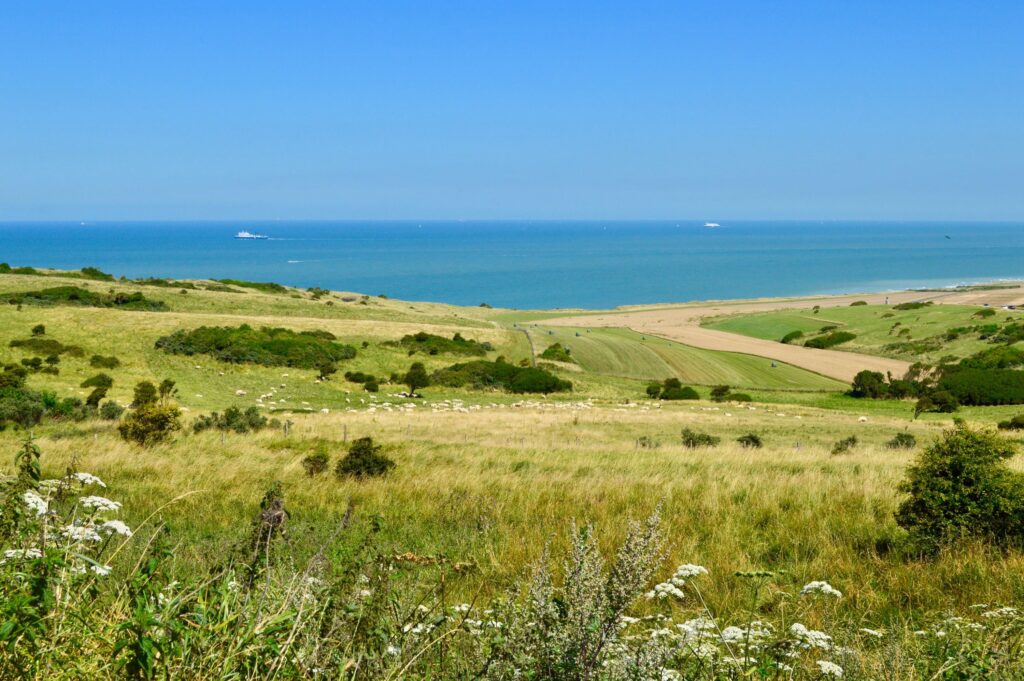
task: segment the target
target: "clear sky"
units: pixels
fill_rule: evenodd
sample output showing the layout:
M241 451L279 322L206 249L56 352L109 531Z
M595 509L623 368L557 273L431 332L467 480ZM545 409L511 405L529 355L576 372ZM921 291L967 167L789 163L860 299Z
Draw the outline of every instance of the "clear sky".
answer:
M72 1L5 2L0 5L0 220L46 219L417 218L725 219L729 218L1024 219L1024 1L856 0L664 2L442 2L221 2Z

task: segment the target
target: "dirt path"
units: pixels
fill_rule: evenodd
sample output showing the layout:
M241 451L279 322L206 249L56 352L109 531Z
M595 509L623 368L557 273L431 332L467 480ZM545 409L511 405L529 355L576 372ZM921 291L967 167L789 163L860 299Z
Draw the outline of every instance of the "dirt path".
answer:
M760 312L784 309L810 309L817 305L823 308L848 306L852 301L863 300L873 304L896 303L912 301L930 301L949 304L989 304L993 306L1024 303L1024 287L989 291L935 292L905 292L818 297L810 298L728 301L631 308L592 315L569 316L546 320L546 324L569 326L610 327L624 327L639 332L658 336L698 348L727 351L759 356L791 364L847 383L860 371L866 369L902 376L911 364L905 361L836 350L819 350L700 327L701 319L705 317L748 312Z

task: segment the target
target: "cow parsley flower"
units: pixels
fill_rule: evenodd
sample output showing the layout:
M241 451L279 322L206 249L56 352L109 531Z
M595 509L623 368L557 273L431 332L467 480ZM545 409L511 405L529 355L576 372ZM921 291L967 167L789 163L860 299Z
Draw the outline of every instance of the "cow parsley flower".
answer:
M91 485L95 485L106 488L106 484L98 477L89 473L83 472L77 472L71 476L73 479L85 486Z
M127 524L119 520L109 520L100 525L99 530L101 533L110 534L118 534L127 537L131 537L133 533Z
M0 562L1 563L5 563L9 560L25 560L38 559L42 557L42 552L40 549L33 547L23 549L10 549L4 551L4 560Z
M99 511L118 511L121 507L121 503L110 500L104 497L96 496L86 496L79 499L79 505Z
M98 542L102 540L101 537L92 526L74 524L63 527L60 531L61 535L75 542Z
M844 671L842 667L830 661L820 660L815 663L818 665L821 675L825 677L838 679L843 677Z
M809 629L804 625L800 623L793 623L790 628L790 633L793 637L803 648L808 649L815 648L829 651L832 647L832 638L827 634L821 631Z
M837 598L841 598L843 593L833 587L827 581L812 581L804 586L800 591L800 595L816 594L816 593L828 596L833 596Z
M26 505L39 516L45 515L48 510L48 502L32 490L28 490L23 495L23 500Z

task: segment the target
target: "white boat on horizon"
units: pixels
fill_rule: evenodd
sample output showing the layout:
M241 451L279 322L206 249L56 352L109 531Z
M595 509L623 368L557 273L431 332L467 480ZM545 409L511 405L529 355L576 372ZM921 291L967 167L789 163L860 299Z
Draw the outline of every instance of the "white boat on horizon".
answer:
M718 228L721 226L719 223L711 222L706 222L704 225L705 228Z
M269 238L268 236L256 233L252 233L244 230L239 232L235 235L235 239L246 240L265 240Z

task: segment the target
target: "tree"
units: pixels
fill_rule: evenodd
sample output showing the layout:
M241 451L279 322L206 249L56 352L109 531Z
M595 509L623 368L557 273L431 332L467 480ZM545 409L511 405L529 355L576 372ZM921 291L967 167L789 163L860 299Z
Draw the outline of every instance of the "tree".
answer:
M105 398L109 388L103 387L96 387L86 399L86 406L93 408L98 408L100 402Z
M915 406L914 414L915 418L922 413L926 412L945 413L951 413L957 411L959 404L956 398L949 391L939 390L931 393L920 398Z
M726 385L717 385L712 388L710 395L711 399L717 402L724 401L727 397L730 391L730 387Z
M863 370L857 373L852 383L851 389L849 394L854 397L861 398L879 399L886 396L888 389L885 376L879 372L867 370Z
M175 386L175 381L168 379L164 379L160 384L158 390L159 396L161 401L164 402L177 395L177 390Z
M410 396L415 395L417 389L428 386L430 382L423 363L417 362L411 365L409 370L402 379L403 383L408 386Z
M908 496L900 504L895 516L897 523L909 532L924 548L933 549L944 543L969 536L979 537L1001 544L1019 544L1024 537L1024 474L1009 469L1005 463L1015 454L1015 445L992 433L972 430L961 423L944 433L942 438L923 451L915 464L908 469L907 476L897 489Z

